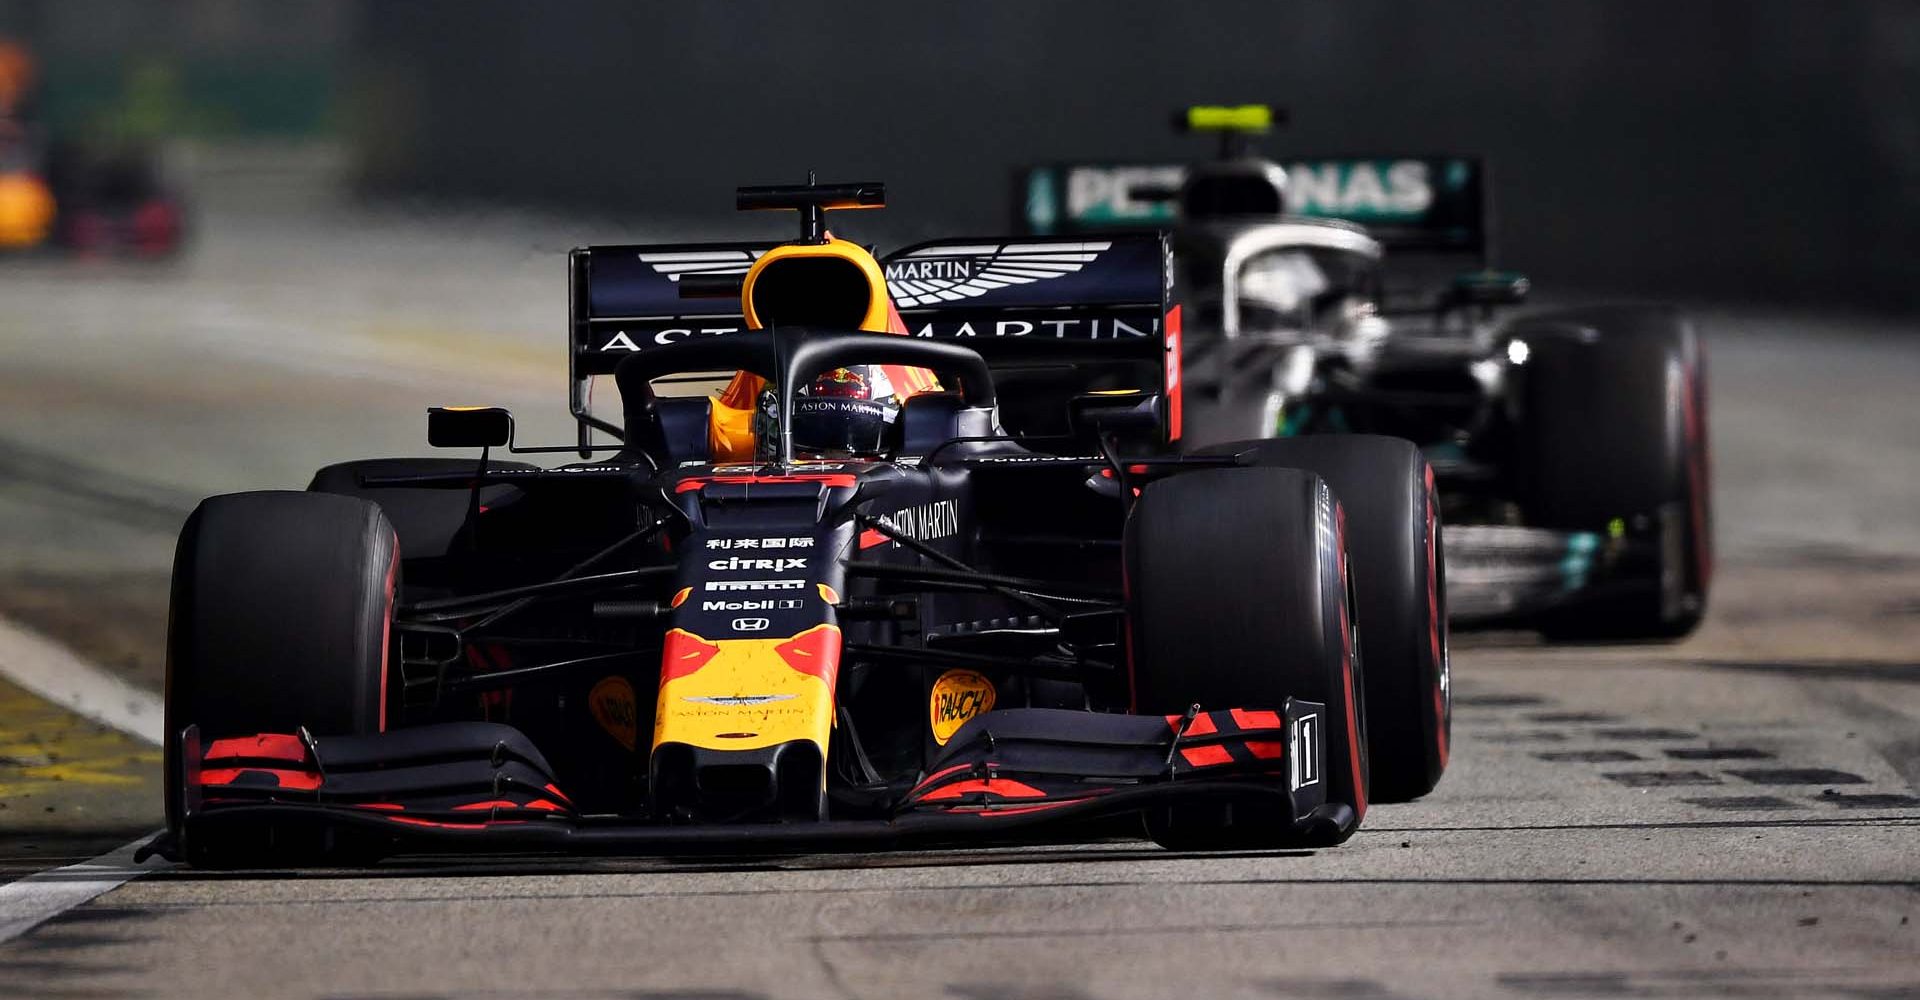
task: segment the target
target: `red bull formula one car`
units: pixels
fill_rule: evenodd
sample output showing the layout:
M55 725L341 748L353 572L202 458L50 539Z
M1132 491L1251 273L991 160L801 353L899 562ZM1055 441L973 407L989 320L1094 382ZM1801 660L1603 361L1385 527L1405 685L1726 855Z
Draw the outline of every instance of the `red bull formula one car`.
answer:
M825 210L878 206L879 184L741 190L741 207L797 209L804 223L796 242L585 247L571 255L573 403L582 438L566 448L513 449L511 416L490 407L430 410L430 443L480 449L474 458L380 459L323 468L306 492L258 492L208 498L184 526L175 569L167 690L168 831L150 850L201 865L282 864L424 852L646 852L880 847L1127 828L1188 849L1337 844L1358 827L1371 799L1413 797L1432 789L1446 763L1450 705L1431 475L1411 443L1382 437L1315 438L1310 448L1180 455L1179 309L1170 304L1165 237L963 240L911 246L882 260L822 229ZM723 396L669 394L681 378L718 372L758 389L743 414ZM575 450L590 461L552 469L497 459L493 452ZM1356 588L1395 593L1400 616L1357 620ZM622 400L617 422L590 407L592 382L611 375ZM1335 477L1378 495L1361 517L1328 484ZM724 462L743 422L751 428L751 460Z

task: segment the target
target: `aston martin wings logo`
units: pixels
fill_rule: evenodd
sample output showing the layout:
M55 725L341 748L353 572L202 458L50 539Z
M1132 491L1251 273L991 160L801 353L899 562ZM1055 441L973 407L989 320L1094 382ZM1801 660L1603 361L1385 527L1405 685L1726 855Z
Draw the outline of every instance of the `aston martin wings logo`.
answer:
M998 288L1056 278L1077 272L1112 246L1111 242L1084 242L1018 243L931 247L898 257L887 264L884 273L897 307L903 309L982 296Z
M640 253L638 258L671 281L677 282L683 274L715 275L745 274L757 258L764 254L766 250L732 249L702 250Z
M794 699L798 696L790 693L773 694L723 696L682 696L682 701L727 706L752 706Z

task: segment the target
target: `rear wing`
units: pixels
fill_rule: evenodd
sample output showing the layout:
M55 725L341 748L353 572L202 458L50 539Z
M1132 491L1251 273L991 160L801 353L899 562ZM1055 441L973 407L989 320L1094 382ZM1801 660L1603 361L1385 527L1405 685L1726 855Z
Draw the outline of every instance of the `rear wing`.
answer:
M1023 432L1050 433L1054 417L1065 421L1067 397L1096 390L1133 389L1162 395L1166 405L1168 440L1180 434L1179 311L1171 305L1172 257L1168 233L1134 231L1083 237L951 239L916 244L891 253L881 261L891 296L909 336L955 339L980 353L994 370L1008 426L1023 422L1015 400L1027 400L1035 409Z
M1120 387L1158 393L1166 400L1171 436L1179 435L1178 312L1170 313L1171 249L1165 232L1106 233L1096 238L1001 238L933 241L906 247L881 260L890 295L909 335L955 340L977 350L1013 388L1046 395L1065 414L1065 394ZM743 276L756 259L779 243L777 241L597 246L574 249L569 256L569 347L570 409L579 424L583 448L593 428L620 437L620 427L591 415L591 378L614 373L621 359L688 339L738 333L746 328L736 292L731 298L682 297L681 281Z
M1303 158L1282 161L1287 177L1290 214L1340 219L1366 226L1374 236L1391 248L1468 253L1487 257L1490 210L1483 161L1473 158L1438 156ZM1092 234L1117 229L1175 225L1179 220L1173 202L1140 195L1178 189L1188 173L1186 164L1056 163L1023 169L1015 176L1015 225L1033 234Z

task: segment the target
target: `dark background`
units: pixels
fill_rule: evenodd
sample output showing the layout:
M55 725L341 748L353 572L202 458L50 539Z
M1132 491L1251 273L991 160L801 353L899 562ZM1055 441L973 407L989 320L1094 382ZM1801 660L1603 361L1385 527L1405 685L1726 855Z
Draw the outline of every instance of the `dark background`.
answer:
M1855 300L1887 306L1920 303L1920 3L1559 0L1552 3L1362 0L1294 2L901 4L892 2L526 3L441 1L368 4L360 42L376 77L406 95L388 130L368 135L368 183L383 190L610 203L663 212L726 207L731 184L795 179L811 166L829 177L886 179L913 232L996 230L1008 224L1008 176L1014 165L1053 158L1190 158L1205 145L1169 133L1167 114L1182 103L1262 100L1290 105L1295 124L1266 143L1273 153L1435 151L1485 155L1493 166L1501 262L1553 281L1658 292Z
M226 101L191 103L205 132L319 131L346 148L358 189L367 195L566 207L697 235L739 231L728 210L732 185L821 177L887 180L895 208L862 227L883 240L1007 228L1013 168L1042 159L1192 159L1207 148L1167 129L1168 112L1184 103L1267 101L1291 107L1294 125L1266 141L1272 154L1442 152L1485 156L1491 165L1499 263L1528 270L1544 285L1617 292L1747 298L1905 311L1920 309L1920 3L1913 0L1554 0L1303 0L1299 2L825 2L821 0L637 3L620 0L404 0L243 2L239 0L0 0L0 27L35 35L76 86L138 59L184 59L178 78Z

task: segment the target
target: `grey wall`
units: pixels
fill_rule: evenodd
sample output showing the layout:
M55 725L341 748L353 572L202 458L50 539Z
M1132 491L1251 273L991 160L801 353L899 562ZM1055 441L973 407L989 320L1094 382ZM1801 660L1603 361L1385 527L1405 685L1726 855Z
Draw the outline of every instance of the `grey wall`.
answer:
M1482 0L1122 3L1003 1L956 3L796 0L639 4L602 0L533 4L500 0L378 0L360 8L363 176L370 191L590 205L653 217L725 213L732 184L798 179L811 167L827 178L888 180L893 200L886 236L1005 229L1010 170L1027 161L1081 158L1192 158L1205 145L1168 133L1167 112L1184 102L1266 100L1291 106L1295 124L1266 143L1272 153L1437 151L1482 154L1492 162L1501 263L1528 269L1542 281L1652 293L1728 294L1920 307L1920 2L1851 0L1557 0L1549 4Z
M97 138L104 134L209 138L309 137L332 129L338 71L350 38L353 7L330 0L165 0L0 0L0 34L16 38L30 49L40 68L33 117L63 138Z

